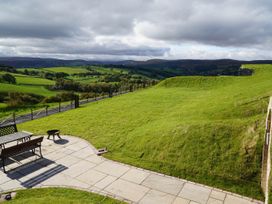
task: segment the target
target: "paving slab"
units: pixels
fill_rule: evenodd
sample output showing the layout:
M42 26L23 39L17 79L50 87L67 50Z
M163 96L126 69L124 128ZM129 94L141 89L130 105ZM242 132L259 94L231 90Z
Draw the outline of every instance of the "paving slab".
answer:
M206 204L206 203L208 200L210 193L211 193L211 189L205 187L190 183L186 183L182 189L179 195L180 197L197 202L201 204Z
M56 151L52 152L47 155L46 156L47 159L54 160L55 161L59 159L63 158L67 156L67 154L65 154L62 152L58 150L59 151Z
M87 161L82 160L80 161L75 164L71 166L66 170L63 173L72 177L76 177L90 169L96 166L96 165L92 163Z
M74 156L70 155L66 155L66 156L56 161L59 163L66 166L71 166L75 164L76 163L80 162L81 160L78 158Z
M16 189L23 188L25 187L21 186L20 181L16 180L11 180L2 184L1 185L1 189L4 191L10 191Z
M60 184L64 186L68 186L78 188L84 189L88 189L90 186L89 184L82 182L67 175L61 174L50 178L42 183L42 186L60 186Z
M140 201L139 204L156 204L160 203L167 204L172 204L172 203L175 198L175 196L169 194L154 190L150 190Z
M145 171L137 169L133 169L133 168L131 169L124 174L121 178L125 180L133 182L139 184L143 182L150 174Z
M218 200L222 200L223 201L225 199L226 195L227 194L221 191L216 190L212 190L211 195L210 193L210 197L214 198Z
M105 187L105 191L127 199L132 201L134 202L138 202L149 190L149 188L130 182L120 179L118 179L107 187L106 189Z
M77 143L70 145L68 145L64 148L74 151L80 151L78 150L83 149L83 147L77 145Z
M184 182L180 180L168 177L158 175L154 174L151 174L144 180L142 184L152 189L158 190L162 192L169 193L173 195L178 195L184 184Z
M190 202L191 201L183 198L177 197L176 198L173 203L174 204L189 204Z
M104 189L105 188L119 178L117 177L116 177L108 175L109 176L107 176L95 184L94 186L100 189Z
M0 188L2 185L3 184L14 179L15 178L19 178L17 177L21 176L18 172L14 172L11 174L6 174L0 173Z
M71 154L73 156L83 159L88 157L95 154L93 153L95 152L90 151L90 148L88 147L86 147L84 148L79 151L77 151Z
M222 200L218 200L213 198L209 198L207 204L223 204L223 201Z
M252 202L248 200L238 197L231 195L227 195L225 200L224 203L225 204L252 204Z
M91 185L93 185L100 181L108 175L103 173L91 169L86 172L82 174L75 178L83 182L87 183Z
M96 164L100 164L106 160L103 158L103 157L95 155L91 155L88 157L84 159L86 160Z
M116 163L111 161L106 161L96 166L94 169L103 173L118 177L119 177L126 173L130 168L121 164Z

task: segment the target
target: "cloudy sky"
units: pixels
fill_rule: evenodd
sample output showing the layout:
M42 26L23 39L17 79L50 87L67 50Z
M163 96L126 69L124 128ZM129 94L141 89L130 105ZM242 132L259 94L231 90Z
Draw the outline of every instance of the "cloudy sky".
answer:
M112 60L127 59L136 59L141 60L153 58L180 59L226 58L243 59L272 59L272 0L155 0L51 0L0 0L0 56L16 56L49 57L72 59L78 58L85 59L108 59Z

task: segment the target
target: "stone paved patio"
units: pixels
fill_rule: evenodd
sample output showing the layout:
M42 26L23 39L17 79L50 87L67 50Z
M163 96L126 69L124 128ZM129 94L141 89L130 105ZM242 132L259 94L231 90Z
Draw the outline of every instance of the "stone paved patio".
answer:
M69 187L89 191L123 200L129 203L150 204L223 204L260 204L262 202L223 191L184 180L133 167L112 161L96 155L96 149L86 141L75 137L67 136L62 136L62 140L54 141L44 138L42 151L45 158L38 159L30 154L25 154L15 157L14 161L10 161L6 169L14 169L5 174L0 170L0 192L12 191L17 189L37 187Z

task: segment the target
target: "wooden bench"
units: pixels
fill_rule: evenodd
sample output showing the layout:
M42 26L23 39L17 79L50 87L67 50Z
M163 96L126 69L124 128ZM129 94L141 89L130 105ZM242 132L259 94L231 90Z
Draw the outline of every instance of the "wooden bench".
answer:
M39 155L42 159L41 144L43 140L43 137L39 137L16 145L14 146L8 147L4 149L2 149L0 157L2 161L2 165L3 167L4 173L6 173L5 166L5 161L10 157L14 156L27 152L32 151L33 154L36 155L35 151L37 147L39 150Z

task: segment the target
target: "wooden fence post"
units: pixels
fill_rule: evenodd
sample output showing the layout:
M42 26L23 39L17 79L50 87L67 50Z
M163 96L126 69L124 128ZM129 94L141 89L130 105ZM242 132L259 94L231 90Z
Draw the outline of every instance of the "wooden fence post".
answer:
M15 125L16 123L16 116L14 111L13 113L13 121Z
M75 95L75 102L74 100L75 104L75 107L73 108L78 108L79 106L79 96L77 95Z
M59 102L59 112L61 112L61 102Z
M45 111L47 117L48 115L48 106L49 105L45 106Z
M33 120L33 109L31 109L31 120Z

